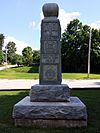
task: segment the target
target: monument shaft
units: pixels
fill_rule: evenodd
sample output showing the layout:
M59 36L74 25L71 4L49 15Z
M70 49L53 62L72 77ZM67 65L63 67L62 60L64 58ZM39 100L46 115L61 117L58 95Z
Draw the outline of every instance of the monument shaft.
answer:
M51 85L55 84L53 85L61 84L61 48L60 43L61 33L61 29L59 19L58 21L57 17L46 17L42 20L41 25L41 45L40 52L41 56L40 61L40 84L43 85L47 85L51 84Z

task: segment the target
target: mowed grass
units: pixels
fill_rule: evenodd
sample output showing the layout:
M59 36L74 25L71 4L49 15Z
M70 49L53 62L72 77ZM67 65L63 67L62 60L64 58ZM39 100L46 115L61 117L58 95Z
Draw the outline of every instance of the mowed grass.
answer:
M0 78L5 79L38 79L39 78L39 74L37 73L31 73L29 72L31 68L32 67L19 67L15 68L11 68L3 70L0 71Z
M13 68L7 69L0 71L0 78L5 79L38 79L39 77L39 73L37 73L33 72L33 73L29 71L35 68L30 67L16 67L18 68ZM85 73L62 73L62 78L65 79L87 79L87 74ZM90 74L89 80L90 79L100 79L100 74Z
M86 104L88 113L88 127L86 128L72 128L52 129L42 129L28 128L22 127L24 128L15 127L14 124L14 120L12 118L12 113L14 104L16 103L24 97L30 93L27 91L0 91L0 133L100 133L100 90L71 90L71 96L77 96Z
M65 79L88 79L88 77L86 73L62 73L62 78ZM100 74L90 74L89 77L89 79L100 79Z

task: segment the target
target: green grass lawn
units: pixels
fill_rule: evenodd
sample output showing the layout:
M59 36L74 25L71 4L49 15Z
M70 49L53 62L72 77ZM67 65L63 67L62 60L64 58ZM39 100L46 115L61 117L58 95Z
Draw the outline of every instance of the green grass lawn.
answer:
M87 79L87 74L85 73L62 73L62 78L65 79ZM100 79L100 74L90 74L89 80L90 79Z
M100 90L72 90L71 92L71 96L77 96L86 104L88 113L88 127L86 128L74 128L66 129L68 128L58 129L43 129L25 128L19 128L14 126L14 120L12 118L12 112L14 104L16 103L24 97L30 92L26 91L0 91L0 133L100 133Z
M30 67L19 67L17 68L12 68L0 71L0 78L5 79L38 79L39 78L39 74L37 73L30 73L30 69L33 69ZM87 79L87 74L83 73L63 73L62 76L63 79ZM90 74L90 79L100 79L100 74Z
M21 72L23 73L19 72L6 72L2 71L4 72L0 72L0 78L3 79L38 79L39 78L39 74L37 73L27 73Z
M32 68L30 67L20 67L16 68L11 68L3 70L0 71L0 78L3 79L38 79L39 78L39 74L37 73L29 73L29 70Z

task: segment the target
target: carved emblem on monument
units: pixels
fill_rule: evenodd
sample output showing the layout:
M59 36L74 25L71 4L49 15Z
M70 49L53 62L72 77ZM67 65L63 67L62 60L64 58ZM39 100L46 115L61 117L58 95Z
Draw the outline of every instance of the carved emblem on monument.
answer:
M43 80L50 81L48 80L54 81L52 80L57 80L57 66L55 65L45 65L43 68Z

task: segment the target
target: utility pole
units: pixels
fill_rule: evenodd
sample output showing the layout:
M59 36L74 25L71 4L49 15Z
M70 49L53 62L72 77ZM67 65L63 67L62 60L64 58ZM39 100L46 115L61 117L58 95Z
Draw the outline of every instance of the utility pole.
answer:
M90 60L91 48L91 39L92 29L90 28L89 40L89 44L88 55L88 73L87 77L89 78L90 70Z

